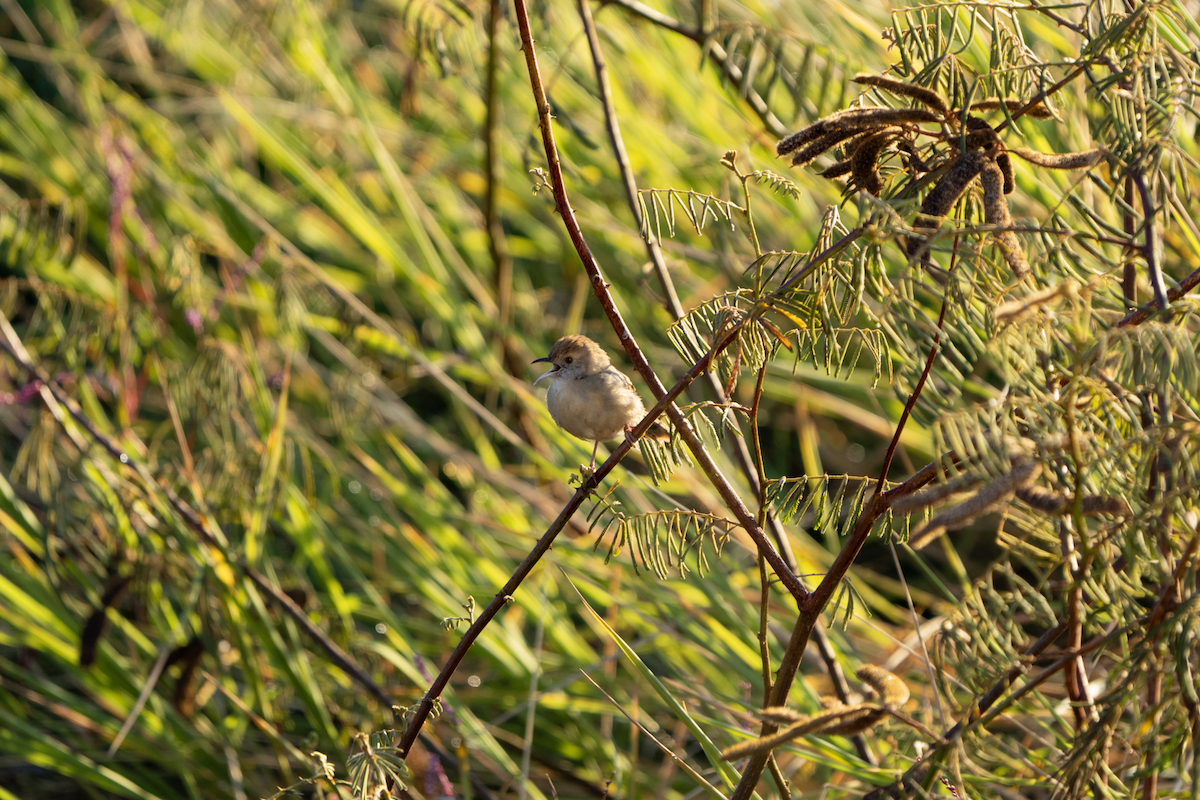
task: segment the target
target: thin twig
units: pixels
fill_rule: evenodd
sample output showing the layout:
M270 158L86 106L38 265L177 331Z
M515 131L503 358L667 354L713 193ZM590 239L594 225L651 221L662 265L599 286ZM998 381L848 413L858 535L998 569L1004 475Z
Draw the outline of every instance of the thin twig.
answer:
M1081 612L1082 600L1082 587L1078 570L1078 558L1074 548L1073 537L1066 518L1058 521L1066 585L1069 587L1066 602L1068 637L1067 647L1075 651L1082 646L1082 636L1083 616ZM1091 713L1091 698L1087 686L1087 672L1081 656L1067 663L1064 678L1068 698L1071 703L1077 735L1088 723Z
M769 638L769 624L770 586L764 556L760 553L757 560L760 580L760 594L759 625L757 635L759 643L763 685L763 709L769 707L771 694L771 668ZM765 359L758 371L749 417L749 421L759 490L757 496L759 524L763 524L767 512L765 496L766 482L758 420L762 397L764 381L768 363ZM771 774L782 797L789 797L788 785L777 765L772 760L769 764Z
M681 319L685 313L668 270L661 248L655 238L644 225L641 206L638 200L636 180L625 147L614 105L608 72L588 0L579 0L578 5L589 45L601 103L604 111L607 131L621 177L627 203L639 230L643 232L648 252L663 292L667 309L676 320Z
M512 263L506 248L497 208L498 178L498 162L497 135L499 111L499 100L497 88L500 12L499 0L490 0L488 15L488 48L485 84L484 162L486 182L484 201L485 226L488 236L488 247L494 268L497 309L497 330L504 331L509 325L511 309L512 275Z
M1158 778L1158 770L1150 766L1157 761L1155 729L1157 729L1162 709L1158 707L1161 699L1163 675L1161 663L1156 653L1149 657L1147 668L1150 673L1148 678L1144 708L1149 712L1149 717L1142 720L1141 724L1148 733L1146 737L1147 744L1141 754L1144 763L1150 768L1143 780L1141 796L1143 800L1152 800L1157 796Z
M1166 309L1170 304L1161 269L1161 242L1155 221L1156 213L1151 196L1143 175L1139 170L1133 169L1131 172L1134 184L1139 193L1143 214L1145 243L1143 247L1143 253L1147 266L1148 277L1159 309Z
M724 800L724 795L714 785L709 782L693 767L655 737L647 730L632 716L609 694L584 671L583 676L590 682L624 715L630 720L631 724L637 727L671 760L680 767L702 787L715 797Z
M1050 87L1036 96L1010 115L1002 122L994 128L996 133L1001 132L1013 122L1039 105L1043 104L1044 100L1058 91L1084 72L1086 65L1080 65Z
M170 648L163 646L140 694L117 735L112 742L106 754L106 759L112 759L129 732L135 723L161 675L170 654Z
M889 547L897 574L903 588L915 631L929 677L931 689L933 693L934 701L937 712L939 725L945 727L945 717L938 690L938 683L934 674L934 667L930 658L921 629L921 625L912 598L910 590L895 547L895 541L893 536L888 536Z
M1184 278L1180 283L1178 287L1169 289L1167 295L1169 301L1174 302L1188 293L1200 284L1200 267ZM1128 314L1117 323L1116 328L1141 324L1153 314L1155 309L1149 308L1142 308Z

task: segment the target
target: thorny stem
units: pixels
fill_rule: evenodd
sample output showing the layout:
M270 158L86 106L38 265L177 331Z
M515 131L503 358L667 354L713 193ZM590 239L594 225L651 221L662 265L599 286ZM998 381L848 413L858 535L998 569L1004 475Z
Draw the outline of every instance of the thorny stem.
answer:
M515 0L514 7L536 106L555 204L570 238L591 280L593 290L635 368L646 382L656 398L666 398L666 390L638 345L607 289L608 285L582 233L568 199L551 123L550 107L541 78L525 0ZM786 587L800 603L808 591L787 567L735 490L722 473L688 421L671 401L666 407L666 413L700 467ZM710 363L712 358L735 340L740 326L730 328L701 362ZM651 422L662 412L661 401L647 417ZM644 433L643 425L639 425L639 434ZM687 374L694 376L694 369Z

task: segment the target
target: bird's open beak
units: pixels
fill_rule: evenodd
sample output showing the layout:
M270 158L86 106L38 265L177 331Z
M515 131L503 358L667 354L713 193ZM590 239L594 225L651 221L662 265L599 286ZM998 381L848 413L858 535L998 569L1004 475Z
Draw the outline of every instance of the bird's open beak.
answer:
M559 365L552 365L551 369L539 376L534 382L535 385L543 379L553 374L559 370ZM541 363L539 362L551 363L549 357L544 357L533 360L531 363Z

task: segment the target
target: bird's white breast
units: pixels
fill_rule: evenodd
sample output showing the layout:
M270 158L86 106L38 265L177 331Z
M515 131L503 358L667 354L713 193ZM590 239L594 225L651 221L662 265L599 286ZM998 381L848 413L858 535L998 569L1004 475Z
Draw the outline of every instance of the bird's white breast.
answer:
M554 378L547 393L547 406L556 424L581 439L605 441L620 437L626 428L635 426L645 414L644 406L628 378L617 370L611 367L580 378L566 376Z

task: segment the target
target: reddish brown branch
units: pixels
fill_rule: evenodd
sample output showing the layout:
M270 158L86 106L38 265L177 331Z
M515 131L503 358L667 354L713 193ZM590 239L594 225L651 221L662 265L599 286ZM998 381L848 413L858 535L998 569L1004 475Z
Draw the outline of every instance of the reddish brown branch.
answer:
M551 123L550 107L541 78L525 0L515 0L514 7L536 107L556 209L592 283L593 290L634 367L646 382L656 398L664 398L666 390L641 350L608 291L608 286L578 224L568 199ZM688 421L672 402L665 409L678 433L704 473L788 590L800 602L808 593L795 575L790 571L736 491L722 473ZM741 327L733 326L715 345L708 358L731 344ZM646 419L651 420L658 415L652 411Z
M1200 269L1196 269L1182 280L1177 288L1172 288L1167 291L1168 302L1173 302L1200 285ZM1143 323L1157 309L1149 308L1142 308L1127 315L1117 323L1116 327L1123 327Z
M801 606L800 613L784 654L770 700L773 707L785 704L800 661L812 631L825 607L864 545L876 521L882 517L895 499L915 491L929 481L936 472L930 465L899 486L887 492L883 489L893 456L910 414L924 388L936 357L947 304L944 299L938 322L938 327L923 371L907 402L892 439L874 492L861 513L850 536L818 586ZM752 795L771 751L751 755L744 768L742 778L730 800L748 800ZM760 736L768 736L777 730L778 725L764 721Z

